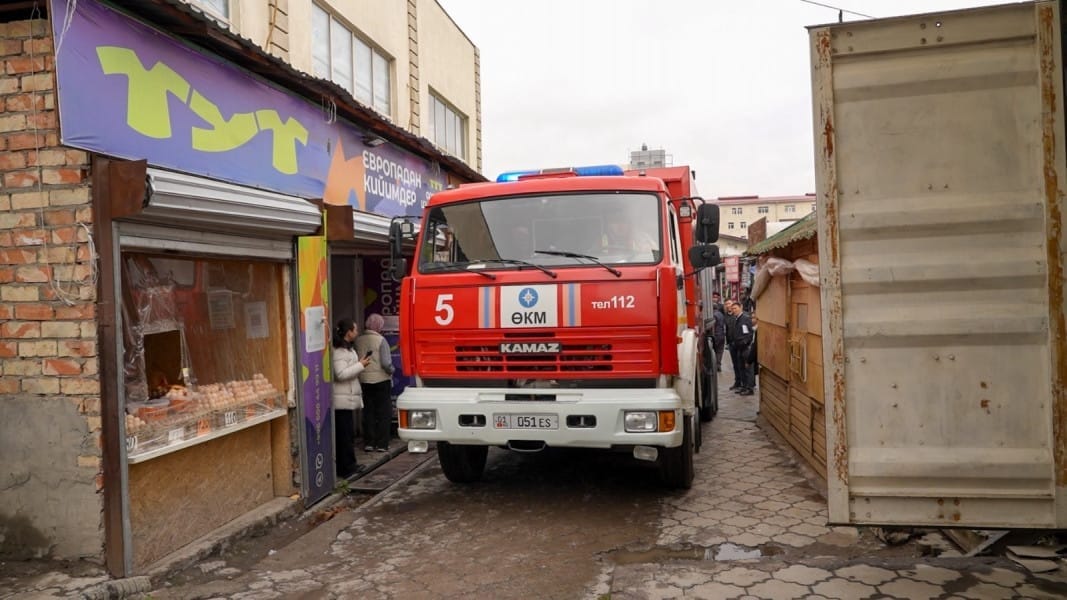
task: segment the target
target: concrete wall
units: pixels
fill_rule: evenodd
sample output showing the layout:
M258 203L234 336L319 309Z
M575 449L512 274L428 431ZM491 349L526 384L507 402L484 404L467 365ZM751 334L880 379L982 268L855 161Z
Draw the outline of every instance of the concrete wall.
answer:
M480 124L478 66L478 50L435 0L418 0L420 102L422 107L421 125L424 136L431 137L433 132L430 98L431 89L467 117L467 156L462 157L467 163L480 169L478 157L480 144Z
M38 556L61 558L100 557L102 548L100 453L100 389L98 376L95 265L89 242L93 216L89 203L87 153L60 147L55 106L53 42L46 20L0 23L0 176L0 438L0 558Z

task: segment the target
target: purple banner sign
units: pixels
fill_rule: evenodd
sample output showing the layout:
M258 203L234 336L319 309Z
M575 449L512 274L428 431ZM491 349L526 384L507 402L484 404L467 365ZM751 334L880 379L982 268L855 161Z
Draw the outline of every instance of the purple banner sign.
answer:
M281 90L215 56L202 53L126 15L91 0L78 1L67 26L67 1L51 0L51 16L58 51L56 59L62 143L127 159L145 159L153 165L335 204L351 205L361 210L390 216L419 214L430 194L444 188L447 178L438 165L387 144L371 148L363 144L363 131L333 119L328 109Z
M304 491L309 502L314 502L331 492L335 482L333 421L330 354L330 336L328 322L327 242L325 236L303 236L298 239L297 269L300 351L300 394L304 424Z
M399 313L399 302L400 284L393 281L388 272L389 257L366 257L363 262L364 284L364 304L366 314L378 313L385 317L386 323L382 333L390 345L392 362L394 366L392 393L395 398L408 386L414 384L414 378L403 373L400 356Z

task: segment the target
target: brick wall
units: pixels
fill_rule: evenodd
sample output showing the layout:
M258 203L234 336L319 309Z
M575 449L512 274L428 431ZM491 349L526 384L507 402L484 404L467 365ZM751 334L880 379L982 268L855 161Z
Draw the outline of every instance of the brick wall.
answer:
M62 558L99 556L101 550L100 395L96 313L95 260L91 243L92 227L87 152L60 146L55 91L53 42L47 20L0 23L0 232L0 454L5 460L0 478L0 556L51 556Z

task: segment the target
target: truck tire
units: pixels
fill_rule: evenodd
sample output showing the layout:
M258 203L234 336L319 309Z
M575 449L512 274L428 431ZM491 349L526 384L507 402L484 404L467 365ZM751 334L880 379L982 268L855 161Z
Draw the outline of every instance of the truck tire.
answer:
M683 420L683 444L676 448L665 448L660 451L660 475L662 483L668 487L680 489L690 489L694 478L694 448L693 429L695 425L693 416L686 416Z
M477 481L481 478L486 463L488 447L483 445L454 445L447 442L437 442L437 451L439 463L447 479L454 483L469 483Z
M714 417L717 412L717 374L716 369L712 368L706 372L702 380L704 384L701 390L700 407L700 422L710 422Z

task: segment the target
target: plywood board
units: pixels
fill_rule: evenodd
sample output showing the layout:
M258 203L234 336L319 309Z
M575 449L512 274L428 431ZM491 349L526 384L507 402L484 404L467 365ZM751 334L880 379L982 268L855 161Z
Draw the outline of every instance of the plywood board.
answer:
M254 427L145 462L129 465L129 497L134 569L137 571L244 513L265 503L275 497L271 459L271 423L265 423Z
M786 275L777 277L771 277L767 287L757 300L756 315L761 325L767 323L784 327L787 323L788 317L787 297L788 293L788 279Z
M789 376L789 359L785 328L777 325L761 323L757 328L758 342L758 361L762 369L768 369L784 380Z

